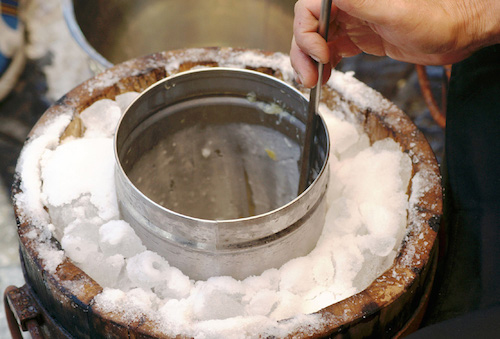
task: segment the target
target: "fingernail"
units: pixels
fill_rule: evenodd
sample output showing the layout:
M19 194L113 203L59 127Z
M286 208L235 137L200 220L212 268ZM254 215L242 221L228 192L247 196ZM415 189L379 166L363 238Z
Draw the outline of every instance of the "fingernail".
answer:
M295 71L295 81L299 84L303 84L303 79L301 75L299 75L301 74Z
M319 59L318 57L314 55L310 55L311 58L318 63L322 62L320 61L320 57Z

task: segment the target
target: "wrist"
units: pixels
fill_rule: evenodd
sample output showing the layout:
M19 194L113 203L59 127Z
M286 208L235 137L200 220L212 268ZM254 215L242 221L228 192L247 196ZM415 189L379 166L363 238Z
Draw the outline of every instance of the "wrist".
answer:
M496 0L471 0L466 3L458 2L462 4L460 6L461 15L464 19L462 23L463 27L462 32L466 47L471 53L485 47L500 43L500 1Z

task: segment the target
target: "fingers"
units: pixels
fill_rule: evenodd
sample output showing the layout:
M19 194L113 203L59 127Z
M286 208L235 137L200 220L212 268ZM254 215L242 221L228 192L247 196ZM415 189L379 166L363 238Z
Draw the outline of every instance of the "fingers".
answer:
M311 59L324 64L328 64L331 58L328 46L324 38L317 32L319 24L318 19L320 15L321 7L321 0L299 0L295 6L294 31L294 36L291 47L290 54L292 65L297 74L297 81L308 87L312 87L316 85L318 76L317 71L317 66ZM330 71L326 72L329 76Z
M320 7L321 1L315 0L301 0L296 3L295 8L294 26L293 26L295 41L298 47L316 61L323 63L327 63L329 58L329 52L325 40L318 32L318 20L320 12Z
M290 57L292 66L296 73L296 81L306 87L310 88L316 85L318 76L316 64L313 61L306 53L298 47L295 41L295 38L293 38L290 53Z
M311 88L317 85L318 77L318 71L317 64L306 54L298 48L298 47L293 40L291 49L290 54L292 65L295 71L297 76L296 81L306 87ZM324 64L322 82L324 85L328 80L330 76L332 67L333 66L337 65L341 58L335 55L333 59L328 63Z

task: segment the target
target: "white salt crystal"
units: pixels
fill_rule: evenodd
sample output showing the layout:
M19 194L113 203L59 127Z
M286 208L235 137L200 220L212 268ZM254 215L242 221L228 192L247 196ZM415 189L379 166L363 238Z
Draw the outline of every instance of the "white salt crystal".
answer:
M192 323L190 318L191 314L191 304L185 299L169 299L159 308L158 312L161 318L164 325L170 333L177 334L186 331L182 324L190 324Z
M329 86L337 91L347 100L352 101L362 109L366 109L369 108L380 112L389 109L393 104L383 97L380 93L369 87L355 78L354 77L354 72L350 72L342 73L332 69L332 74L328 82Z
M98 232L99 236L99 246L101 250L105 255L109 256L117 254L122 254L126 259L146 250L146 247L142 245L142 242L133 229L128 223L122 220L113 220L106 223L100 227Z
M31 240L32 240L36 239L38 235L35 229L32 229L32 230L25 234L25 238L26 237ZM49 225L50 227L50 224Z
M137 287L141 287L147 289L151 288L160 283L163 279L164 272L168 269L169 266L167 262L164 258L153 252L149 251L144 251L128 259L126 267L128 277Z
M65 252L61 250L58 250L51 245L50 243L46 242L42 242L38 244L37 249L40 257L43 261L43 265L46 270L50 273L55 273L57 268L63 261L65 257Z
M109 288L104 287L101 293L96 296L94 300L97 302L99 306L111 311L115 311L119 309L119 307L122 303L122 300L124 300L126 295L125 292L119 289Z
M133 289L127 292L121 290L109 288L104 288L102 292L95 297L96 307L103 309L109 312L115 312L119 313L121 318L124 322L131 321L136 321L142 318L144 313L150 309L155 305L153 301L154 297L151 293L140 289Z
M122 112L119 106L114 100L106 99L102 99L97 101L80 113L80 118L85 128L85 137L97 137L112 138L114 134L117 124L121 116Z
M127 302L127 306L132 308L136 308L143 312L150 310L156 301L155 295L150 291L146 291L140 288L132 289L126 293Z

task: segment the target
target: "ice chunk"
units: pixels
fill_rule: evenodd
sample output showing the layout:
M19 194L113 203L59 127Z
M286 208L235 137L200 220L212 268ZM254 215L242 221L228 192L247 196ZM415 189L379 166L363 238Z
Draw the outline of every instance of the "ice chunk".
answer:
M256 315L267 316L271 314L277 306L279 301L276 291L265 289L257 292L253 296L246 307L246 313L249 315Z
M126 293L127 301L127 306L131 308L138 308L140 311L145 312L150 311L157 301L156 297L151 291L147 291L140 288L136 288L131 290Z
M349 148L345 149L339 156L339 158L341 161L355 156L356 155L360 152L370 147L370 142L369 137L365 134L361 134L358 139L356 143L352 144Z
M321 286L328 286L332 284L335 273L335 270L330 256L324 255L319 256L315 256L315 259L313 263L313 267L312 272L313 278L316 283Z
M331 203L326 215L324 232L332 232L339 235L352 234L359 232L362 225L362 220L359 211L358 204L352 200L341 197L331 202Z
M350 234L334 240L331 246L336 249L332 253L334 265L336 272L334 279L334 284L342 286L343 288L347 288L351 287L352 281L361 269L364 262L364 258L360 250L357 246L357 240L354 234Z
M180 328L185 324L191 324L191 306L188 300L184 299L180 300L176 299L170 299L165 302L159 309L159 313L164 322L173 333L180 333Z
M80 113L80 118L85 128L84 137L100 137L111 138L114 134L118 122L122 112L119 106L115 101L108 99L102 99L97 101Z
M313 313L338 301L337 296L331 291L326 290L316 294L316 295L309 299L306 299L304 307L304 313Z
M260 290L273 290L277 291L279 287L280 277L280 270L272 268L274 269L269 269L265 271L259 276L252 276L248 277L242 281L244 287L248 294L253 294Z
M67 234L69 235L64 235L61 241L61 245L70 259L77 263L84 263L88 261L92 261L96 260L95 255L97 254L98 250L97 244L91 240L78 236Z
M234 295L230 294L223 290L212 290L211 292L200 294L197 298L197 302L194 303L193 308L193 313L196 320L204 320L223 319L241 316L244 316L244 308L241 302L241 299Z
M302 300L299 296L289 291L285 290L277 293L278 300L279 300L275 309L270 316L272 319L279 320L289 318L297 314L302 313L302 304L303 306Z
M364 259L363 264L358 273L353 279L352 283L355 288L360 291L366 288L373 282L374 278L381 274L391 266L385 266L384 263L386 263L386 258L372 254L371 251L363 251Z
M359 202L369 201L389 206L394 202L399 203L400 195L394 194L401 185L401 180L399 176L399 167L402 156L394 152L383 150L376 152L372 147L362 151L352 158L347 159L341 162L336 172L337 180L341 180L346 187L343 192L345 196Z
M99 229L99 245L101 250L105 255L110 256L116 254L122 254L126 259L146 250L146 247L142 245L140 238L136 234L131 226L126 222L122 220L112 220L103 225Z
M364 235L358 237L361 250L362 249L368 249L373 255L380 256L388 256L395 247L396 243L396 238L391 236L377 235Z
M194 300L192 312L196 320L202 320L225 319L244 315L244 307L242 303L243 290L240 282L228 277L215 277L209 279L206 284L200 284L196 286L195 291L191 297Z
M46 152L46 156L42 160L43 169L42 174L43 185L42 190L45 197L45 203L51 206L60 206L68 204L86 194L90 197L89 202L95 206L101 219L105 221L118 218L119 214L114 183L114 155L112 138L96 138L94 139L76 139L61 145L53 151Z
M328 206L334 201L342 197L342 192L345 188L345 184L337 178L337 173L333 170L330 171L330 176L327 189L326 197ZM331 161L330 168L333 169L338 165L338 159L333 155L330 156Z
M164 299L168 299L172 298L179 299L186 298L190 293L193 286L193 282L176 267L170 267L165 271L163 280L158 284L154 286L154 291L160 298Z
M164 277L164 273L169 267L167 261L157 254L150 251L144 251L128 259L126 267L128 278L138 287L144 288L146 289L151 288L160 283Z
M346 121L342 121L337 119L335 122L328 125L329 133L332 139L331 147L333 152L339 155L357 143L359 139L359 133L354 125Z
M280 290L286 290L296 294L304 293L308 291L314 284L314 278L312 273L313 265L313 260L309 257L298 257L287 262L280 268L281 276L280 286Z
M64 233L65 236L68 235L79 237L86 240L90 241L94 244L97 244L98 238L98 232L100 223L100 219L94 220L83 220L77 219L71 223L65 228Z
M399 225L399 218L397 213L395 213L388 208L380 205L376 203L366 202L360 204L359 208L362 219L369 233L374 235L383 236L395 237L398 231Z
M82 268L84 268L87 274L93 278L97 283L103 287L115 287L121 275L121 273L125 263L124 256L117 254L110 257L106 257L101 253L97 253L91 258L93 259L82 263Z
M58 206L50 205L49 203L49 214L55 227L54 232L56 239L60 240L67 227L79 220L79 223L86 221L96 224L103 223L102 219L98 215L98 209L90 201L90 194L85 194L70 202L62 204Z

